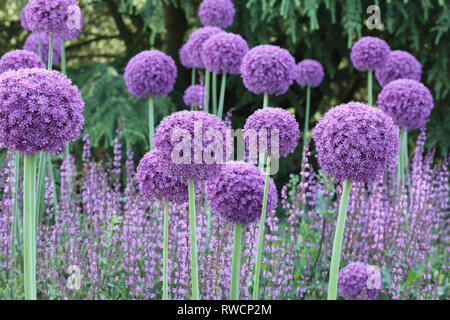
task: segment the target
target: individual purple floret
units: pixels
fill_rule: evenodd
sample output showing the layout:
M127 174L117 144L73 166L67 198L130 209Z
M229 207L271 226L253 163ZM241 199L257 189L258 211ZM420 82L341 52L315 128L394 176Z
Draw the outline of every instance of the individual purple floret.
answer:
M294 115L287 111L281 108L275 108L270 107L256 110L247 120L244 127L245 134L250 134L251 130L258 135L262 134L267 137L267 150L273 156L277 157L280 155L284 157L293 152L294 152L298 142L300 134L299 125L296 120ZM277 130L279 137L279 154L277 154L277 148L272 147L271 142L272 130ZM263 129L267 132L267 136L263 133ZM250 137L246 142L251 143ZM253 147L249 144L249 150ZM267 151L265 150L258 150L263 152Z
M222 170L226 157L226 125L222 120L211 114L200 111L181 111L172 114L164 118L156 129L156 133L153 137L155 147L161 151L162 157L165 162L172 167L174 174L180 176L183 180L192 179L196 182L206 180L218 174Z
M67 142L76 140L80 134L84 120L82 113L84 104L80 93L67 77L56 71L50 71L39 68L23 69L15 71L10 71L0 74L0 124L0 143L13 151L18 151L27 155L42 151L57 153L66 147Z
M422 67L415 57L409 53L405 51L400 50L396 50L391 52L387 63L385 67L375 71L375 75L377 80L381 87L383 87L389 83L395 80L400 79L410 79L420 81L422 73Z
M354 67L358 70L363 71L370 70L374 70L382 68L387 64L390 52L390 48L388 44L383 40L376 37L364 37L357 41L352 47L350 57Z
M205 88L203 85L191 85L185 90L183 98L184 102L186 106L192 106L197 107L201 109L203 105L204 102Z
M313 129L313 137L316 146L318 163L322 170L340 181L347 179L357 182L368 183L374 182L383 175L388 167L396 163L400 145L399 130L392 119L381 110L359 102L351 102L331 108Z
M407 79L400 79L391 82L384 87L378 96L377 104L380 109L393 118L396 125L400 126L407 131L419 128L425 124L428 117L429 117L434 106L433 98L428 88L418 81Z
M285 93L296 78L296 65L295 60L288 51L277 46L269 45L259 45L252 49L244 56L241 67L241 73L244 84L248 90L256 94L261 94L280 95Z
M0 73L12 70L16 70L26 68L45 68L45 66L39 57L39 56L32 52L27 50L15 50L8 52L3 55L0 60Z
M381 273L378 267L372 266L366 263L356 262L350 263L339 271L338 285L340 294L347 299L375 299L382 287Z
M190 69L194 66L193 65L187 48L187 43L186 43L180 48L179 53L179 58L181 63L185 68Z
M81 27L83 19L79 6L78 1L74 0L29 0L29 1L24 10L24 18L27 28L34 33L41 34L51 34L53 38L58 38L62 40L70 40L77 32L81 32ZM75 31L76 28L80 31Z
M309 87L314 88L319 86L323 80L324 76L324 70L322 66L318 61L311 59L306 59L302 61L297 65L297 76L296 80L299 85L302 86L308 85Z
M140 191L143 195L149 199L167 200L171 202L180 204L188 201L188 185L187 180L183 180L179 177L172 174L167 167L163 164L159 150L154 149L154 150L148 152L141 160L137 169L137 179L139 183Z
M219 74L225 73L230 74L240 74L240 67L244 56L248 50L247 42L239 35L231 33L224 33L219 33L212 36L204 43L202 53L202 59L206 69L212 72Z
M217 27L226 28L232 25L235 12L235 8L231 0L203 0L199 7L198 15L199 15L201 23L205 26L212 26Z
M39 51L38 36L35 34L30 34L25 41L23 48L25 50L31 51L38 55L39 55ZM41 45L42 59L45 64L48 60L49 42L49 36L45 34L41 34L40 39L41 37ZM56 38L53 41L53 51L52 62L54 66L58 63L61 56L61 40Z
M231 222L246 225L250 224L258 220L261 216L265 182L265 175L260 168L245 162L233 162L226 163L221 173L215 177L207 181L206 188L208 201L212 211L225 217ZM276 208L278 199L276 187L272 179L269 179L269 185L267 203L267 212L270 212Z
M124 76L125 82L130 93L138 97L147 97L151 94L158 96L166 96L172 91L177 75L177 69L175 63L171 57L160 51L156 50L146 50L138 54L131 59L126 66Z
M220 28L214 27L204 27L196 30L190 35L186 43L186 49L189 55L192 67L201 68L205 68L201 55L204 43L212 36L217 33L224 32Z

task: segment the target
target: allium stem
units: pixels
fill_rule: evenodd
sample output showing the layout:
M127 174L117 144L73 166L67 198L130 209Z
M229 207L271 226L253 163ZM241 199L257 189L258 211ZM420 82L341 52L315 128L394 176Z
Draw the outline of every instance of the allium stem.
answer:
M164 236L163 251L163 300L168 300L168 234L169 230L168 226L169 222L168 223L169 209L169 204L168 200L165 200L164 219L164 231L163 238Z
M58 201L56 185L54 175L53 167L52 158L51 154L42 154L49 157L48 162L50 176L50 180L52 185L53 193L53 201L55 213L55 215L57 215L58 209Z
M205 112L209 112L209 101L210 83L210 73L209 71L205 69L205 90L204 105L203 107Z
M223 113L224 103L226 84L227 74L223 72L221 82L220 94L219 103L218 112L217 116L221 119L222 119Z
M40 34L38 34L38 54L41 60L43 61L42 52L42 44Z
M191 273L192 295L192 300L199 300L198 279L198 269L197 248L196 211L194 181L191 179L188 180L189 198L189 203L190 225L190 237L191 259Z
M303 135L303 150L306 146L307 140L307 134L309 129L310 109L310 87L308 84L306 87L306 100L305 119ZM303 166L304 160L302 157L301 166L302 168Z
M36 154L24 156L24 189L23 193L24 203L24 211L23 220L24 230L23 234L24 240L24 277L25 299L30 300L36 300L36 283L35 268L36 240L34 227L36 191Z
M193 67L191 73L191 85L195 85L196 79L196 69L197 68ZM195 110L194 109L194 107L192 104L191 106L191 111Z
M37 227L40 215L40 211L41 207L40 207L43 194L45 188L44 184L45 182L46 172L45 172L47 157L45 153L43 152L39 152L39 163L37 181L36 205L35 208L36 212L35 213L35 219L34 223L35 227L35 232L37 232Z
M62 74L66 75L66 60L65 47L65 43L63 40L61 43L61 70Z
M344 182L342 194L340 204L333 246L332 256L329 276L328 293L327 300L336 300L337 298L338 273L339 269L343 237L348 204L349 196L352 182L350 179L346 179Z
M52 70L52 66L53 48L53 37L51 32L50 31L49 38L49 45L48 62L47 69L50 70Z
M212 77L212 104L213 114L216 115L217 115L217 77L217 73L215 72L213 72Z
M230 300L238 300L239 298L240 275L241 257L241 252L242 246L241 241L242 239L243 225L239 223L234 223L234 243L232 259L232 268L231 289Z
M400 149L397 166L398 171L397 174L397 181L400 188L400 186L404 186L405 182L405 171L407 164L407 133L404 129L400 129Z
M370 70L368 72L368 104L371 106L373 106L372 87L372 76L373 72L374 71Z
M154 134L155 129L154 126L154 99L152 94L150 94L149 99L148 105L149 121L149 146L151 151L153 148L153 143L152 139Z
M268 189L269 185L270 165L271 157L269 156L267 157L266 172L263 201L261 219L260 219L258 235L258 241L256 258L255 263L254 283L252 300L257 300L259 295L259 285L262 255L262 247L264 238L265 220L267 207Z
M263 102L263 109L268 107L269 100L269 96L266 92L264 95Z

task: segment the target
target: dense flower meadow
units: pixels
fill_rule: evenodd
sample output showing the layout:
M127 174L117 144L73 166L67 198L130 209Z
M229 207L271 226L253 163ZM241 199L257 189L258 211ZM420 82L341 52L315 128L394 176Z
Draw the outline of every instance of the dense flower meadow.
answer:
M266 43L250 48L243 37L223 30L232 24L236 9L231 0L202 1L197 15L204 26L193 31L178 53L182 65L192 71L192 83L184 93L185 110L174 112L155 124L155 100L171 94L179 74L173 57L155 49L140 52L129 60L122 77L130 94L148 102L148 151L136 162L133 145L123 146L122 131L119 120L112 156L94 157L89 134L83 132L85 103L78 88L66 75L65 42L81 34L84 18L77 0L30 0L22 11L22 27L32 32L22 50L14 50L0 58L0 144L6 151L0 169L0 299L232 299L357 299L449 299L449 156L436 157L434 148L425 148L427 120L434 106L433 94L420 81L423 70L417 59L405 51L392 50L385 40L371 36L357 40L348 55L355 69L367 74L367 101L343 102L329 109L310 130L310 92L325 79L326 71L318 60L305 59L297 63L288 50ZM242 129L232 127L232 108L225 114L227 77L242 77L242 83L263 106L248 117ZM271 105L271 97L285 94L295 83L306 90L305 121L301 126L290 109ZM298 147L303 151L290 181L279 189L274 182L281 159L293 154ZM420 132L412 150L407 134L415 129ZM70 152L71 143L82 140L82 153ZM373 99L373 75L383 90ZM61 58L61 72L52 69Z

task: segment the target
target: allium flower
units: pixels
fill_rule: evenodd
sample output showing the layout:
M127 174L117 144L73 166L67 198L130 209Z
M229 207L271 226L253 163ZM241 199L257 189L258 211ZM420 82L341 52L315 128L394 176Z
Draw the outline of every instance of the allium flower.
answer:
M219 74L225 73L232 74L240 74L240 67L244 56L248 50L247 42L239 35L231 33L224 33L219 33L212 36L204 43L201 56L206 69Z
M39 55L39 51L38 36L35 34L30 34L25 41L23 48L25 50L31 51L38 55ZM41 47L42 59L45 63L48 59L49 43L49 36L45 34L41 34L40 39L41 37ZM53 41L53 51L52 62L54 66L58 63L61 56L61 40L56 38Z
M193 65L191 61L189 53L187 49L187 43L186 43L180 48L179 53L179 58L181 63L185 68L189 69L193 68Z
M232 25L235 12L235 8L231 0L203 0L200 5L198 14L200 18L201 23L205 26L212 26L217 27L226 28Z
M24 30L28 30L28 31L30 30L27 24L26 17L26 4L25 7L22 8L21 13L20 19L21 25Z
M381 274L377 268L366 263L356 262L350 263L339 271L338 285L340 294L344 297L350 299L375 299L381 289ZM377 279L370 279L375 278Z
M215 27L204 27L196 30L190 35L186 43L186 49L189 55L192 67L201 68L205 68L201 55L204 43L213 35L224 31L219 28Z
M232 222L247 225L259 220L262 210L265 180L265 174L257 167L249 163L232 161L225 164L224 168L220 174L207 181L206 188L207 196L210 207L214 213L222 215ZM276 208L278 198L276 188L272 179L270 179L268 192L267 205L267 211L270 212Z
M297 65L297 76L296 80L299 85L302 86L308 85L312 88L318 87L323 80L324 76L324 70L322 66L318 61L311 59L306 59L302 61Z
M171 57L160 51L156 50L145 50L133 57L128 63L125 69L124 77L128 90L134 95L138 97L148 97L149 93L159 96L166 96L172 91L177 75L177 69L175 63Z
M256 134L261 134L265 129L267 133L267 152L269 149L272 156L279 156L275 153L276 149L272 151L271 140L271 130L278 130L279 140L279 154L284 157L293 152L294 152L298 142L300 134L299 125L296 120L294 115L287 111L281 108L277 108L267 107L269 108L259 109L252 114L247 120L244 127L244 131L249 134L249 130L255 130Z
M30 51L24 50L15 50L8 52L3 55L0 60L0 74L6 71L15 70L26 68L45 68L45 66L41 60L38 55Z
M24 10L24 18L26 22L26 26L34 33L44 34L48 34L52 33L52 37L64 40L69 40L78 32L73 29L81 29L82 20L82 16L78 1L74 0L29 0L29 1Z
M377 104L379 108L392 117L397 125L400 126L406 130L411 130L416 129L424 125L434 106L433 98L428 88L418 81L407 79L400 79L391 82L384 87L378 96Z
M313 129L313 137L316 146L318 162L323 171L329 174L339 181L350 179L357 182L367 183L374 182L383 175L388 166L395 164L399 151L400 144L399 131L390 117L378 109L359 102L351 102L331 108Z
M181 111L172 114L163 119L157 128L153 139L155 147L161 151L163 161L170 165L174 173L184 179L192 179L195 181L203 181L216 175L222 170L226 157L226 125L222 120L211 114L200 111Z
M357 41L352 47L350 57L354 67L358 70L362 71L369 70L374 70L382 68L387 64L390 52L390 48L388 44L383 40L376 37L364 37Z
M381 87L383 87L392 81L399 79L410 79L420 81L422 72L422 67L415 57L409 53L405 51L400 50L396 50L391 52L387 63L385 67L375 71L375 75L377 80Z
M295 60L288 51L277 46L269 45L259 45L252 49L244 56L241 67L241 72L244 84L248 90L256 94L266 93L272 95L280 95L285 93L296 78L296 65Z
M186 106L193 106L201 108L204 102L205 88L203 85L191 85L185 90L183 98L184 102Z
M176 203L183 203L188 201L188 187L187 180L181 180L180 177L174 176L163 163L161 159L160 151L155 149L147 153L141 160L137 169L137 177L141 193L150 199L168 200L168 201Z
M82 113L84 104L80 93L67 77L56 71L50 71L38 68L22 69L15 71L10 71L0 74L0 143L14 151L18 151L28 155L41 151L56 153L65 148L67 142L76 140L80 134L84 120Z

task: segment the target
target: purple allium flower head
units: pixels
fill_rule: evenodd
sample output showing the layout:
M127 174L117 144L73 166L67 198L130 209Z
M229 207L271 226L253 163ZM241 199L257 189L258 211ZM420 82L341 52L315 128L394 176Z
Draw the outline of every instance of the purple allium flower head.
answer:
M349 102L330 109L318 123L313 130L313 138L315 142L318 162L323 171L329 174L339 181L349 178L355 182L369 183L375 181L382 176L389 165L395 164L399 151L400 144L399 131L390 117L382 111L363 103L355 102Z
M186 106L193 106L198 107L201 109L203 105L204 101L205 91L205 87L202 85L191 85L185 90L183 98L184 102Z
M247 42L239 35L231 33L224 33L219 33L212 36L204 43L201 56L206 69L219 74L225 73L232 74L240 74L240 67L244 56L248 50Z
M134 95L138 97L148 97L150 93L159 96L166 96L172 91L177 75L177 69L175 63L171 57L160 51L156 50L145 50L133 57L128 63L125 69L124 77L128 90Z
M25 41L23 48L25 50L31 51L38 55L39 55L39 43L38 45L39 40L38 35L34 34L30 34ZM46 34L41 34L40 38L41 40L41 47L42 59L45 64L48 60L49 44L49 36ZM53 51L52 62L54 66L58 63L61 56L61 40L56 37L53 41Z
M39 57L39 56L32 52L27 50L15 50L8 52L3 55L0 60L0 73L12 70L16 70L26 68L45 68L44 64Z
M27 154L33 154L39 151L57 153L66 147L66 142L75 141L80 134L84 120L82 113L84 104L80 93L67 77L56 71L50 71L38 68L4 72L0 76L0 143L14 151L18 151Z
M381 87L383 87L392 81L399 79L410 79L420 81L422 72L422 67L415 57L406 51L398 50L390 52L388 61L385 67L375 71L375 75L377 80Z
M181 63L185 68L189 69L193 68L193 63L192 65L191 59L189 53L187 49L187 43L186 43L180 48L179 53L179 58Z
M154 149L146 154L141 160L137 169L137 177L141 193L150 199L168 200L168 201L176 203L185 203L188 199L188 187L187 180L183 180L179 177L173 175L167 167L162 164L160 150Z
M225 164L224 168L220 174L207 181L206 188L208 201L214 213L222 215L232 222L247 225L257 221L261 216L265 182L265 174L257 167L249 163L232 161ZM267 203L267 213L275 209L278 199L276 187L272 179L269 179L269 185Z
M26 22L26 26L34 33L44 34L48 34L52 33L53 38L58 38L64 40L68 40L81 31L81 27L83 19L79 6L78 1L74 0L29 0L28 4L25 7L24 17ZM78 33L75 29L79 29Z
M358 70L362 71L369 70L374 70L382 68L386 65L389 57L390 52L390 48L388 44L383 40L379 38L367 36L362 38L355 43L352 47L350 57L354 67Z
M192 67L201 68L205 68L201 55L204 43L213 35L218 33L225 32L219 28L215 27L204 27L196 30L190 35L186 43L186 49L189 55Z
M163 161L172 168L174 174L180 176L183 180L192 179L195 181L204 181L218 174L222 170L226 157L226 125L222 120L211 114L200 111L182 111L171 114L163 119L156 129L156 133L153 137L155 148L161 151Z
M241 73L244 84L248 90L256 94L266 93L272 95L280 95L285 93L296 78L296 65L295 60L288 51L277 46L269 45L259 45L247 52L243 59L241 67Z
M297 65L297 76L296 80L299 85L302 86L308 85L312 88L318 87L323 80L324 76L324 70L322 66L318 61L311 59L306 59L302 61Z
M235 8L231 0L203 0L199 7L198 15L199 15L201 22L204 26L212 26L217 27L226 28L232 25L235 12Z
M433 98L428 88L418 81L407 79L400 79L391 82L384 87L378 96L377 103L379 108L392 117L396 125L400 126L406 130L411 130L416 129L424 125L434 106Z
M26 5L22 8L21 13L20 20L22 28L29 31L30 30L27 23L26 18Z
M339 291L342 296L349 299L375 299L381 289L381 274L378 268L365 263L357 262L350 263L339 271L338 281Z
M275 108L270 107L256 110L247 120L244 127L244 130L248 135L252 129L257 134L262 134L263 130L266 130L267 134L267 151L270 151L271 156L279 156L276 152L276 148L272 151L271 140L271 130L277 130L279 137L279 154L284 157L293 152L294 152L298 142L300 134L299 125L295 118L295 116L289 112L281 108Z

